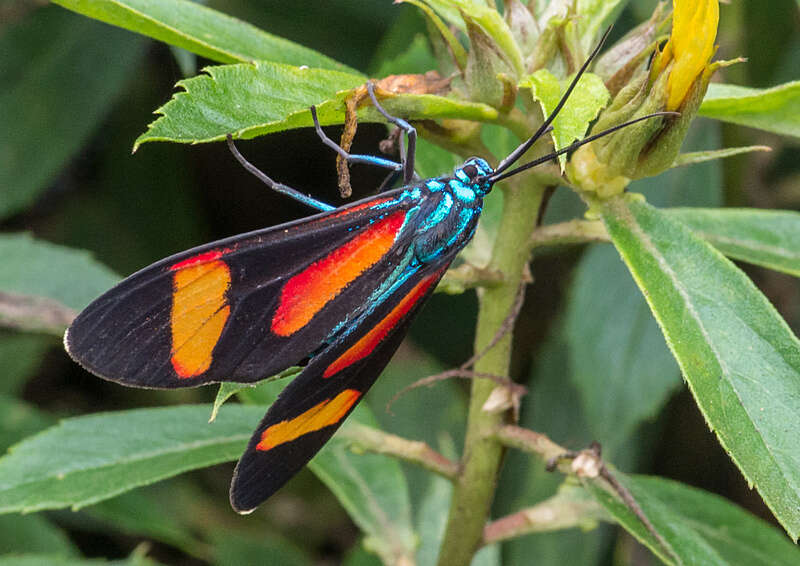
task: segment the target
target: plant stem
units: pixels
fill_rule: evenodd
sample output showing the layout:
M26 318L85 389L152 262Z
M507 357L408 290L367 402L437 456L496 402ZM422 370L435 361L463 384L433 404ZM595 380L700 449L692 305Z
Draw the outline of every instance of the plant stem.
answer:
M439 557L439 566L468 566L480 545L495 490L503 448L493 435L497 428L508 420L508 413L487 412L482 408L490 394L498 385L489 379L474 379L472 385L466 436L462 460L462 471L455 484L447 525ZM480 351L492 341L515 301L531 249L526 244L535 226L544 190L543 185L533 185L530 179L510 179L506 186L503 213L489 268L505 275L503 283L494 287L482 289L479 295L480 303L476 333L475 351ZM508 375L510 362L512 331L508 333L474 365L476 372L498 375Z
M356 423L347 425L339 434L347 439L360 449L369 452L389 455L420 466L450 480L454 480L457 476L458 470L457 464L435 451L427 444L423 442L410 440L370 427Z
M588 527L598 520L607 520L607 516L599 503L588 497L580 498L558 494L533 506L516 512L491 522L484 528L483 545L488 545L534 533L549 532L578 527Z
M575 219L570 221L541 227L535 230L528 243L534 248L550 246L577 244L592 242L609 242L610 239L602 222Z
M495 436L499 442L508 447L515 448L522 451L540 456L545 462L554 458L557 458L567 453L567 449L562 447L554 442L545 435L528 429L513 425L506 425L499 428L495 431Z

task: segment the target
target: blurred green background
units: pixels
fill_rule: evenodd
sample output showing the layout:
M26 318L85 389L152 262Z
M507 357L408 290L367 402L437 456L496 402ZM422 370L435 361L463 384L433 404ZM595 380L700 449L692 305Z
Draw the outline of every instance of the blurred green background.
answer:
M208 64L186 53L40 2L5 0L0 4L0 221L4 232L28 231L43 240L85 250L123 276L162 257L197 244L300 217L308 210L266 189L237 165L223 143L197 147L148 143L131 156L131 144L153 118L152 111L170 98L176 82ZM772 518L721 449L693 403L635 286L610 247L566 248L537 258L515 337L514 377L531 388L523 403L523 423L574 449L601 439L608 457L622 469L663 475L726 496L771 522ZM85 556L122 558L144 541L150 541L150 556L166 564L293 564L378 563L358 548L359 534L335 499L305 470L250 517L235 516L226 501L232 463L178 477L77 513L62 511L26 516L0 516L0 551L77 549ZM71 363L55 337L1 331L0 340L0 402L0 449L63 417L105 410L212 400L212 389L169 392L136 391L101 381ZM457 365L469 357L476 310L475 294L434 297L415 323L408 340L367 399L386 430L427 441L446 452L460 446L466 406L466 384L450 382L408 393L387 413L383 406L397 390L423 376ZM775 150L677 170L632 186L658 205L737 206L800 210L800 154L797 140L698 119L685 149L764 144ZM398 60L425 26L414 7L375 0L334 0L323 2L228 0L207 5L317 50L374 77L388 60ZM719 59L747 56L750 62L725 70L726 82L761 87L797 79L800 66L800 14L796 0L742 0L722 7ZM272 177L332 203L339 203L333 155L310 130L295 130L239 144L242 151ZM526 564L533 555L539 564L649 564L650 558L629 538L605 527L592 532L529 536L503 548L503 564ZM496 516L551 494L560 479L545 474L540 463L518 454L508 454L496 503ZM659 373L660 391L637 390L634 378L626 399L608 399L607 411L585 415L580 395L603 395L588 382L580 393L573 385L592 373L632 377L646 371ZM797 333L800 328L800 284L789 276L742 265ZM613 356L599 338L615 328L644 335L641 351ZM655 2L637 0L629 5L613 32L616 38L650 14ZM577 200L565 191L555 193L546 223L580 215ZM353 150L373 154L387 130L378 124L361 124ZM355 197L366 195L382 181L382 171L353 167ZM429 475L407 467L413 502L429 488ZM596 345L575 356L575 344Z

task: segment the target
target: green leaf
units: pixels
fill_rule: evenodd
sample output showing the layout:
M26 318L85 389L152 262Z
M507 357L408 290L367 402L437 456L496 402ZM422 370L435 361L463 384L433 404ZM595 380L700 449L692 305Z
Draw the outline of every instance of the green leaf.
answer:
M240 456L256 425L263 416L263 408L234 405L227 407L213 424L207 424L208 409L206 405L182 406L103 413L67 419L59 424L12 447L9 454L0 459L0 513L60 508L70 506L75 509L104 500L139 486L146 485L186 471L236 459Z
M134 556L128 559L109 561L98 559L86 559L65 557L54 554L20 554L20 555L0 556L0 566L157 566L157 563L145 557L139 556Z
M221 63L248 62L254 60L265 60L297 65L353 72L349 68L311 49L265 32L249 24L197 3L186 0L54 0L58 4L74 11L110 24L151 37Z
M610 96L601 78L591 73L586 73L582 77L561 111L553 122L554 129L551 135L557 150L584 136L590 122L595 119L600 111L607 103ZM520 81L519 86L530 89L534 100L540 102L545 116L550 116L569 85L572 78L561 81L547 69L541 69ZM566 155L560 155L559 160L563 171L566 160Z
M679 208L664 211L669 215L683 223L727 256L743 261L800 277L800 213L793 211L763 210L757 209L723 209Z
M754 152L769 152L773 150L768 146L757 145L750 146L691 152L682 153L677 156L672 166L672 168L693 165Z
M795 81L767 89L759 89L732 85L712 83L699 111L702 116L785 135L800 137L800 81Z
M657 319L706 420L749 483L756 487L771 510L794 540L800 533L800 433L800 343L769 302L745 275L718 252L683 225L633 196L614 199L603 204L603 217L612 240L630 269Z
M451 0L417 0L411 3L417 6L424 3L429 6L447 22L454 28L466 34L466 25L458 9L455 1Z
M221 382L219 386L212 408L209 422L213 422L216 418L221 407L231 396L241 393L245 389L258 387L266 383L276 380L294 376L302 371L302 367L293 366L275 375L255 383Z
M616 477L631 493L654 528L667 542L675 555L668 554L641 522L619 499L595 484L589 484L590 491L617 522L647 546L667 564L715 566L788 566L800 563L800 550L788 541L783 534L766 523L720 497L673 481L655 477L631 476L615 473Z
M427 38L422 34L416 34L403 52L392 58L383 60L375 75L382 77L394 74L422 74L435 68L436 61L429 45Z
M411 508L408 487L400 464L396 459L376 454L357 454L350 450L345 435L335 435L309 464L309 468L334 494L352 519L367 537L370 549L380 556L385 564L395 564L410 560L414 553L415 539L411 524ZM360 404L348 418L345 428L351 423L357 423L377 428L377 421L367 406Z
M145 537L165 543L180 549L190 555L200 558L208 558L200 552L205 549L203 542L198 539L188 521L187 513L194 512L186 508L182 490L175 489L174 482L168 482L125 493L91 506L84 510L85 515L81 515L81 526L87 527L86 515L98 522L105 533L112 529L132 536ZM170 509L170 513L165 513L163 509ZM191 501L196 505L196 498Z
M147 141L166 141L192 143L224 140L227 133L233 133L237 137L248 138L289 129L313 125L309 109L310 105L317 105L320 122L324 125L344 122L344 100L351 90L365 84L362 76L326 70L300 68L276 63L259 62L252 64L244 64L210 67L205 70L208 74L178 82L184 91L176 93L172 100L158 110L162 116L150 125L147 131L136 140L135 148ZM394 95L381 101L389 112L409 119L430 118L459 118L477 120L494 120L498 112L487 105L453 100L436 95ZM359 111L360 118L369 121L383 121L376 110L369 106Z
M451 484L446 479L431 475L428 487L419 507L415 523L419 539L416 555L416 565L421 566L436 566L440 547L445 530L453 489Z
M563 325L559 320L541 347L533 365L529 380L530 392L522 399L520 425L533 430L546 431L549 437L570 449L579 449L588 445L593 439L593 433L587 424L579 393L570 379L564 379L570 370L569 349L562 329ZM597 566L605 563L603 557L609 553L610 529L603 527L588 532L574 529L548 533L539 533L513 539L503 544L504 566L530 566L531 556L536 556L536 566L561 566L568 565ZM564 479L555 474L546 471L543 461L515 451L509 451L498 486L497 500L493 507L503 514L509 514L554 496ZM615 460L635 454L639 449L637 443L629 441L622 453L615 454L604 448L604 455Z
M471 22L480 26L493 41L495 45L502 53L516 74L517 78L523 74L525 70L522 55L513 34L504 20L492 3L492 8L481 0L450 0L450 4L458 8L465 22Z
M670 169L657 176L636 180L629 186L627 192L637 192L645 194L648 202L657 207L721 207L723 202L723 180L722 163L718 161L711 161L688 167ZM698 120L691 125L683 146L686 151L715 149L720 147L720 135L721 124L706 120Z
M75 556L79 554L78 550L72 543L66 534L41 515L29 515L25 516L11 515L0 516L0 555L5 555L13 553L38 553L57 554L63 556Z
M9 395L15 395L20 393L27 379L34 375L41 363L44 355L52 346L60 345L60 342L50 336L34 334L25 334L7 330L0 330L0 368L2 368L2 379L0 379L0 394Z
M215 566L239 566L249 564L254 565L258 564L282 566L309 566L314 563L302 550L289 542L278 537L267 533L247 536L233 530L215 530L214 539Z
M413 5L419 8L428 18L431 23L441 35L443 40L448 47L458 68L463 71L466 64L467 56L467 52L453 33L436 13L429 4L434 5L438 3L434 2L425 2L422 0L399 0ZM458 22L463 29L464 23L457 13L451 14Z
M109 269L93 260L87 252L63 247L32 238L28 233L0 235L0 262L8 268L0 271L0 323L23 328L49 331L60 334L77 311L83 308L93 299L116 283L119 279Z
M38 7L18 22L5 26L0 37L0 75L3 79L0 89L0 185L0 219L20 211L31 205L54 179L61 168L84 144L114 103L139 60L146 42L141 39L64 11L55 6Z
M76 310L82 309L92 300L118 282L120 278L106 267L94 260L89 252L70 248L35 239L29 233L0 234L0 262L7 268L0 271L0 292L47 297Z
M574 22L578 29L582 47L587 53L594 48L600 36L616 19L630 0L577 0L574 10L574 14L580 14L580 18L575 18Z
M678 368L665 345L660 330L647 305L615 251L610 246L593 246L582 258L574 277L567 308L565 330L569 345L570 376L578 391L591 432L604 448L615 452L622 442L627 440L639 424L656 416L669 397L681 384Z
M437 476L431 476L429 485L420 506L416 521L418 534L420 539L416 554L416 565L421 566L436 566L438 558L439 550L447 522L453 490L451 483L445 479ZM482 548L473 558L470 566L497 566L501 565L499 545L496 544Z
M47 414L40 411L23 401L0 394L0 454L4 453L9 447L22 439L46 428L52 424L54 419Z

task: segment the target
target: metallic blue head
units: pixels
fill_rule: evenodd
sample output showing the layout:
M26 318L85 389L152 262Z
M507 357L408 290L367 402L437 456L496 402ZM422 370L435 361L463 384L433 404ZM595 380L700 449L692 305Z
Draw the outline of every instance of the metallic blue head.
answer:
M488 179L494 172L490 165L483 159L476 157L469 159L459 166L454 171L454 177L463 183L481 197L487 194L491 189L493 184Z

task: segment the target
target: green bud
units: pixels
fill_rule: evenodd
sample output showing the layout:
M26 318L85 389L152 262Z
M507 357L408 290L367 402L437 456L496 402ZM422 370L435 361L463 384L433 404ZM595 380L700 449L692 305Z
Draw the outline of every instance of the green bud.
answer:
M594 67L594 72L602 78L612 95L616 95L645 65L657 46L657 42L669 20L669 14L664 13L665 3L661 1L650 19L636 27L599 57Z
M485 103L497 108L502 108L510 106L515 98L516 94L514 77L516 73L511 63L493 39L485 32L483 28L466 15L464 17L470 42L470 46L465 71L465 81L470 100Z
M504 4L505 8L504 12L505 20L524 57L533 53L540 35L540 30L538 24L529 10L520 0L505 0Z

